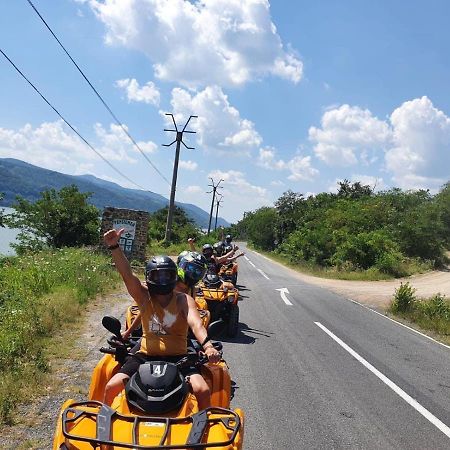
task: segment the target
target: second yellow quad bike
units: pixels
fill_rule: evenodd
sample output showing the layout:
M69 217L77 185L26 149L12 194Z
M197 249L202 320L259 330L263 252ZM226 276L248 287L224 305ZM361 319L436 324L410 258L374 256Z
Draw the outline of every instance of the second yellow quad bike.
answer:
M239 409L230 410L231 382L226 363L209 364L195 348L177 364L161 361L153 361L142 364L137 373L132 376L124 389L115 399L110 407L102 403L105 385L112 375L116 373L128 354L128 349L121 343L120 322L113 317L105 317L103 323L116 337L116 345L100 349L105 354L99 362L93 372L88 400L84 402L66 401L63 405L57 424L52 450L86 450L99 449L103 450L136 449L203 449L240 450L243 444L244 422L243 412ZM189 392L188 385L178 369L182 364L192 364L195 361L201 368L201 372L210 387L212 406L199 412L195 396ZM198 343L192 341L193 347L200 348ZM221 343L213 343L217 347L221 348Z
M220 268L218 274L222 280L231 282L235 287L237 283L238 269L238 263L234 261L232 262L223 264Z
M200 285L197 293L197 297L205 299L211 316L211 323L221 320L225 324L227 336L234 337L237 335L239 324L239 308L238 304L239 296L239 291L229 282L223 282L216 274L207 274Z

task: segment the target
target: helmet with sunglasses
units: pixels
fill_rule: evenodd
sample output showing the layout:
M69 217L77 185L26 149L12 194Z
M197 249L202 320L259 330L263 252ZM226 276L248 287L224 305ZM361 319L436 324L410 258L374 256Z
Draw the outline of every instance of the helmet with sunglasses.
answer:
M172 292L175 287L177 280L177 267L174 261L169 257L165 255L158 255L160 256L155 256L147 262L145 270L145 277L148 289L150 294L162 295L166 295Z
M196 252L187 252L187 254L180 254L181 258L179 258L178 265L178 278L184 283L190 287L194 286L198 282L202 279L206 272L207 268L207 262L204 256Z
M226 234L225 240L227 244L231 244L232 241L232 237L229 233L227 236Z
M224 246L222 242L218 242L213 245L213 249L216 255L218 256L222 256L223 254Z
M209 244L204 244L202 248L202 253L204 257L208 260L213 256L214 252L213 247Z

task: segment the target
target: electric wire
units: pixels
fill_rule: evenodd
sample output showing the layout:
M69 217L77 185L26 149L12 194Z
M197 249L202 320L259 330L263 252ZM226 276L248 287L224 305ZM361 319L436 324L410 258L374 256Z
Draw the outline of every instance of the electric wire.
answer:
M36 13L55 39L88 84L94 92L98 98L116 122L138 150L158 174L170 185L170 183L167 179L147 156L127 130L108 105L81 69L61 42L42 16L34 5L31 0L26 0Z
M141 190L148 191L119 170L90 144L63 116L47 99L38 89L24 74L14 63L0 47L0 52L14 68L39 95L53 110L76 135L92 150L104 161L116 172L131 183L136 186Z

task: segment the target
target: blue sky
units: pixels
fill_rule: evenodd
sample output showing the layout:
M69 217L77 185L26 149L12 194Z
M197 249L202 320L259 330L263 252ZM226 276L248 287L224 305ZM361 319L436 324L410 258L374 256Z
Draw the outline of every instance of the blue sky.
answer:
M450 27L450 2L444 0L418 1L322 0L318 1L216 0L33 0L34 4L151 161L170 181L175 148L162 147L175 137L163 131L166 111L174 113L180 127L191 113L200 116L189 125L198 134L185 136L185 142L196 150L181 150L176 199L209 209L211 197L207 192L210 179L222 180L223 206L219 214L230 221L238 221L244 212L272 204L288 188L307 195L336 189L336 182L345 178L385 189L396 186L405 189L428 188L434 192L450 178ZM0 19L0 47L95 148L118 169L144 188L169 197L170 187L128 141L25 0L4 2ZM0 157L14 157L47 168L71 174L89 173L134 188L80 141L0 56Z

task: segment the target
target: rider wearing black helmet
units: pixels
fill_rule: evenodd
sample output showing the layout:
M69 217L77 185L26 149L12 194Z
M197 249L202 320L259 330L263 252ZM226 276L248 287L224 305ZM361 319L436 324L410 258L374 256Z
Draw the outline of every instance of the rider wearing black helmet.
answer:
M225 240L226 244L231 245L232 239L232 237L229 233L227 236L226 234Z
M167 256L157 256L148 261L145 272L145 286L134 273L127 259L118 244L119 238L125 229L117 230L112 229L104 234L104 242L111 251L116 267L123 279L129 293L138 305L142 319L143 335L140 350L135 354L130 356L120 370L110 379L105 388L104 404L111 405L112 401L121 390L126 382L138 369L140 364L152 358L162 359L175 362L187 354L187 335L189 326L199 343L204 343L203 347L206 355L211 362L216 362L220 361L220 355L208 340L207 332L202 323L193 298L187 294L175 291L178 276L176 264ZM196 368L192 367L184 375L189 375L192 389L197 398L200 410L210 406L210 392L207 384Z
M234 253L238 250L238 246L233 246L230 251L225 254L221 256L216 256L214 253L214 247L210 244L204 244L202 248L202 253L205 258L207 262L208 268L207 273L218 273L219 268L221 264L233 261L244 254L243 252L237 255ZM188 239L188 242L192 251L195 251L195 245L193 239Z

